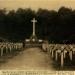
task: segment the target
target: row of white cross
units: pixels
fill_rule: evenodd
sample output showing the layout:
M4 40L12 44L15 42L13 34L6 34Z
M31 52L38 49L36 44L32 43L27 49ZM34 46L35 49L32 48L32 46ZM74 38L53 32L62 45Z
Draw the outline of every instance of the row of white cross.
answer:
M23 46L23 44L21 43L17 43L5 42L0 42L0 54L1 52L0 56L3 56L4 52L4 49L7 54L9 50L10 52L11 53L14 49L17 50L18 50L22 48Z
M53 59L55 57L56 62L58 59L58 53L60 55L61 61L60 59L61 63L61 67L65 66L64 65L64 59L66 58L66 54L69 53L69 58L71 62L73 59L73 55L75 51L75 44L71 44L73 45L69 44L65 45L67 44L43 44L42 47L43 49L48 51L48 53L50 53Z

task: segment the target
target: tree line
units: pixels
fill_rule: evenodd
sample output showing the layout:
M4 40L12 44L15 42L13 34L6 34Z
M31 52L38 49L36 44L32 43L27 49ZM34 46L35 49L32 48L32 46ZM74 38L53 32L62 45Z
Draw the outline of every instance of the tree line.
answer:
M7 9L0 9L0 36L8 39L12 41L22 41L27 38L31 38L30 37L32 34L32 25L31 20L35 17L37 19L36 28L36 33L37 37L43 39L47 39L52 43L75 43L75 10L71 9L72 8L60 7L58 11L45 9L41 9L41 8L37 11L35 11L29 8L25 9L20 8L15 11L16 10L12 10L8 12L8 11L5 10Z

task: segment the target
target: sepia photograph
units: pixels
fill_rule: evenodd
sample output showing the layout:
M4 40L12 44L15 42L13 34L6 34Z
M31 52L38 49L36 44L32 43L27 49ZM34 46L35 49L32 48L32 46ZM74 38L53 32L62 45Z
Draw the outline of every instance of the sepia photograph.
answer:
M20 70L24 72L24 71L28 70L29 71L31 70L36 71L36 70L44 72L44 75L46 75L45 71L49 71L54 73L50 74L48 72L48 75L55 75L56 71L57 71L59 75L59 71L61 72L63 71L68 71L72 73L73 74L67 74L69 72L66 72L66 74L67 75L74 75L75 67L75 0L0 0L0 71L3 70L4 75L6 74L5 70L8 70L7 72L7 73L11 72L9 71L10 69L11 71L15 70L20 71ZM43 75L39 73L28 74L29 73L23 75ZM16 73L12 74L14 75L18 74ZM21 73L18 75L22 75ZM11 75L11 73L10 74L7 75ZM61 75L63 75L62 73Z

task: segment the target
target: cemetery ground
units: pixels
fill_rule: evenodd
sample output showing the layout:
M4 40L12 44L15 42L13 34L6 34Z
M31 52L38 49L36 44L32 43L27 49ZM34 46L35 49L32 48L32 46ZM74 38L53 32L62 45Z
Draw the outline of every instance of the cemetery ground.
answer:
M41 48L37 47L33 47L35 48L24 48L23 50L19 51L12 52L10 55L9 53L6 55L2 55L4 56L0 57L0 70L32 70L30 69L37 70L51 70L49 71L53 70L51 71L57 70L55 71L62 70L75 70L75 60L72 61L74 62L70 62L67 55L67 58L65 59L65 63L63 68L60 67L60 61L59 63L55 61L53 60L55 59L52 59L50 54L46 52L44 52ZM75 56L73 56L73 60L75 57ZM59 57L59 59L58 62L60 59ZM67 62L69 63L66 63Z

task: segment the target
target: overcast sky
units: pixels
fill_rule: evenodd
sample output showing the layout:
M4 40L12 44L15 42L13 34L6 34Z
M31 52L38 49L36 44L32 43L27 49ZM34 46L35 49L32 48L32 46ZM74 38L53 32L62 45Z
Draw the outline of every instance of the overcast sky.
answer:
M58 10L61 6L65 6L70 8L75 9L75 0L0 0L0 8L2 9L3 8L7 8L5 9L10 10L20 8L31 8L35 10L37 10L39 8L45 8L51 10Z

